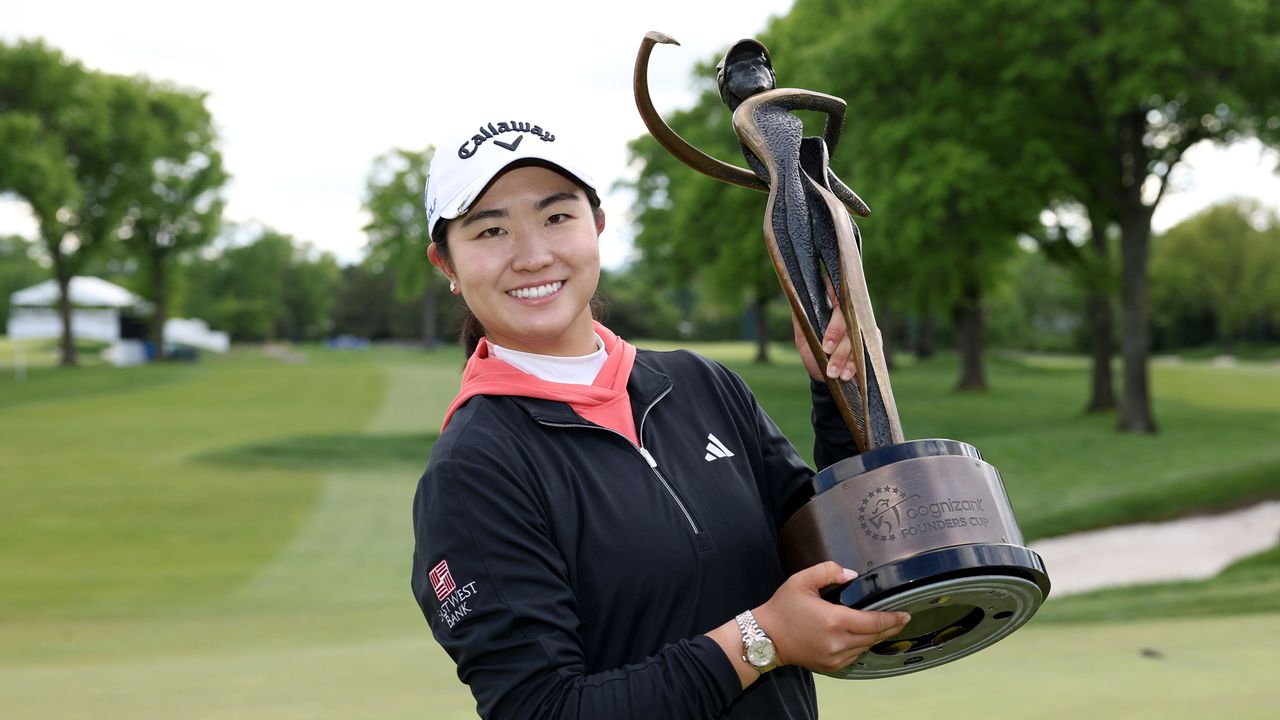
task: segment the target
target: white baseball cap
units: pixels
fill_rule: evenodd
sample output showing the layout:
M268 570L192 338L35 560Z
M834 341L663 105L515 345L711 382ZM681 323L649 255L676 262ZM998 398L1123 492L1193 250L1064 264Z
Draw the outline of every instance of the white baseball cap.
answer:
M439 220L456 218L465 214L496 176L513 164L544 164L563 171L596 194L595 184L577 158L570 145L554 126L545 126L525 114L483 116L474 126L450 135L448 140L436 148L426 181L425 202L428 218L428 234L433 235Z

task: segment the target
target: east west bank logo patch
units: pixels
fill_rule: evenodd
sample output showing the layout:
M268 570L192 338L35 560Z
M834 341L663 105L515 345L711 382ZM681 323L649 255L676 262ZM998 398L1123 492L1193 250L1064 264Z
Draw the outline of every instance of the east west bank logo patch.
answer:
M429 578L433 589L436 593L438 600L443 602L456 588L456 584L453 580L448 567L447 561L442 561L431 570L429 574Z
M458 621L470 614L472 610L469 606L469 601L476 593L476 583L472 581L460 586L453 579L446 561L443 560L429 572L429 579L440 603L439 617L452 629Z

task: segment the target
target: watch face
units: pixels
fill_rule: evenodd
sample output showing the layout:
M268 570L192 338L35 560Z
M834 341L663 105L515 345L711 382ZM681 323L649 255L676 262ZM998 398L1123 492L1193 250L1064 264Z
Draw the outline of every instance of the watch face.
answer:
M775 660L775 649L773 643L766 639L762 639L753 642L746 648L746 659L753 667L764 667L770 665Z

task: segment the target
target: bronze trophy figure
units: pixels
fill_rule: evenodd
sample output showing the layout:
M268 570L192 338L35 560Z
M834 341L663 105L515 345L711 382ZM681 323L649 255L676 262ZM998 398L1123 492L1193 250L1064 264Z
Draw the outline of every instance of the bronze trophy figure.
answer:
M716 70L721 97L733 112L733 123L748 169L725 163L697 150L670 129L654 109L647 87L648 60L654 44L679 44L663 33L649 32L642 42L635 66L635 96L640 113L653 136L670 153L694 169L720 181L769 193L763 232L778 278L814 358L825 368L821 338L837 307L846 321L858 374L851 381L825 380L860 453L822 470L814 478L815 496L784 525L780 537L782 557L790 573L829 559L860 572L859 577L827 598L863 610L909 610L913 619L900 635L882 643L833 676L844 678L888 677L931 668L975 652L1008 635L1029 620L1049 593L1049 580L1041 558L1025 546L998 472L970 444L942 439L905 441L861 263L861 237L850 213L868 217L870 208L828 167L844 126L845 103L841 99L807 90L778 88L767 47L749 38L731 46ZM806 137L797 110L822 112L827 119L822 137Z

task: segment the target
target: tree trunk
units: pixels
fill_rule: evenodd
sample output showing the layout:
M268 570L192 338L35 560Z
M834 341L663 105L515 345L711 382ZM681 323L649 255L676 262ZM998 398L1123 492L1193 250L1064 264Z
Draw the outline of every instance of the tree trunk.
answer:
M984 323L981 289L975 281L966 281L962 294L954 309L954 316L958 333L958 340L962 363L961 377L955 388L958 391L984 391L988 389L983 367Z
M76 367L78 363L78 356L73 333L72 322L71 302L69 297L70 269L66 258L62 253L55 250L51 254L53 262L55 277L59 288L58 311L62 326L61 339L61 353L60 366L65 367Z
M436 299L432 283L428 282L423 292L422 299L422 346L429 351L435 347L438 333L437 326L437 318Z
M1111 300L1111 265L1107 237L1107 222L1090 211L1091 235L1088 251L1090 255L1085 262L1086 312L1089 326L1092 361L1092 372L1090 398L1085 412L1091 413L1110 411L1116 408L1111 362L1114 352L1114 321Z
M167 281L166 260L164 253L157 248L153 248L150 254L152 294L154 308L149 331L149 338L153 346L155 360L162 361L167 357L164 345L164 330L167 319Z
M936 319L932 312L927 312L920 318L915 353L918 359L922 360L930 358L936 353Z
M754 303L755 317L756 353L754 362L758 364L769 364L767 322L767 311L769 296L761 292L756 298Z
M1116 407L1111 362L1114 350L1113 345L1113 317L1109 293L1099 287L1090 287L1087 294L1086 303L1087 314L1089 322L1092 363L1090 398L1085 412L1092 413L1113 411Z
M1123 393L1118 422L1119 430L1147 433L1155 433L1157 428L1151 409L1148 367L1150 342L1148 322L1148 261L1150 230L1150 214L1142 205L1127 212L1121 228L1123 333L1122 341L1123 369Z

